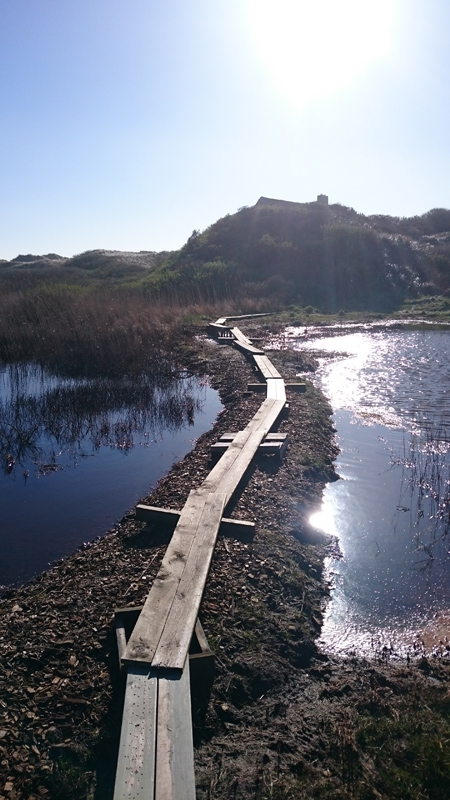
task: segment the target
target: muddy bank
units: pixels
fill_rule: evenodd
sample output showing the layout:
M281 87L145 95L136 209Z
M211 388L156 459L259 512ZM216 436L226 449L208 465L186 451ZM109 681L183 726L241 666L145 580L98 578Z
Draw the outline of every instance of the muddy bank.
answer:
M199 798L340 797L444 797L439 788L448 770L448 668L444 658L394 666L383 652L370 663L355 659L331 660L316 651L315 643L328 590L322 578L323 559L329 543L307 525L308 512L319 503L324 483L333 478L334 443L329 407L310 384L305 395L290 394L291 413L279 426L290 438L284 463L278 467L269 456L257 459L227 515L256 522L256 534L252 542L220 536L201 609L201 621L216 658L214 682L207 692L193 691L197 793ZM124 684L118 669L113 620L114 607L143 603L164 553L169 535L136 522L133 510L108 534L0 602L0 798L112 798ZM240 353L202 339L182 355L185 361L210 376L226 407L213 430L201 437L194 450L165 477L146 500L155 505L180 509L190 490L200 484L210 470L209 447L223 432L242 429L260 405L261 395L242 397L242 391L255 375ZM273 353L273 360L287 380L302 368L299 354ZM401 784L410 753L415 765L408 794ZM433 771L428 765L424 742L432 743ZM394 793L392 771L395 767L399 793Z

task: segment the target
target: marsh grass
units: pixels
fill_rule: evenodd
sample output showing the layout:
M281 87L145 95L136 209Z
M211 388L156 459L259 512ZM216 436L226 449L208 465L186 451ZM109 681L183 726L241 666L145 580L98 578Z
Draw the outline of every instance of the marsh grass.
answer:
M183 316L163 307L155 308L142 298L125 294L121 296L107 289L88 290L84 287L44 286L31 290L10 291L0 299L0 354L5 362L33 361L54 371L68 375L115 375L139 371L158 364L159 372L172 369L170 356L179 337Z
M227 313L238 313L231 303L221 303L220 308L211 303L193 303L185 306L181 299L171 304L153 299L140 290L106 282L92 286L32 282L28 284L4 282L0 285L0 359L7 363L18 362L34 362L58 374L74 376L112 376L138 373L143 371L170 375L187 333L192 325ZM259 303L242 303L242 313L259 309Z
M448 538L450 531L450 438L443 420L417 417L414 424L415 428L408 441L404 438L403 453L392 458L392 464L402 466L401 502L408 502L411 521L411 530L414 537L415 546L420 558L418 566L426 569L433 561L437 544ZM402 505L398 505L400 510L404 510Z

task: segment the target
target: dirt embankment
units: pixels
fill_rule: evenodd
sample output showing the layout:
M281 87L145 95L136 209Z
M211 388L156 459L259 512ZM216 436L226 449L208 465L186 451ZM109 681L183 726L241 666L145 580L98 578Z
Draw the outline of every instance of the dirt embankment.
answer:
M216 656L214 682L193 689L198 800L229 798L444 798L440 786L450 771L448 716L448 665L441 660L391 666L386 660L331 659L318 652L315 645L328 592L321 572L328 543L307 526L308 513L319 503L324 483L334 477L333 460L336 454L328 405L310 384L305 394L289 394L290 414L279 427L289 435L289 448L280 467L269 456L255 460L227 516L256 521L256 536L250 541L220 535L201 609L203 627ZM34 798L112 798L124 682L119 674L113 623L114 607L143 603L167 545L168 535L145 527L130 512L114 530L0 602L0 798L27 800ZM164 477L146 501L164 507L181 508L190 490L200 484L210 470L209 447L224 431L236 431L245 426L261 403L261 395L241 396L247 382L257 377L242 356L232 349L204 340L183 354L193 367L209 375L226 405L213 430L200 438L194 450ZM287 380L301 370L300 356L274 352L273 360ZM408 763L414 762L411 779L405 791ZM431 743L433 758L429 758L426 743Z

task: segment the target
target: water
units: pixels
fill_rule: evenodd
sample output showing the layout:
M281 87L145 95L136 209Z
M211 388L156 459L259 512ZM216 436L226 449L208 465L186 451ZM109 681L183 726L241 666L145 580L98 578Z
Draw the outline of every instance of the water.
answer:
M170 468L190 450L198 437L212 426L222 407L217 394L205 380L184 376L171 380L149 378L82 381L58 379L35 368L5 368L0 371L0 586L16 585L25 582L56 560L69 554L106 531L144 496Z
M314 379L331 401L340 451L336 466L340 480L325 487L322 509L310 520L317 526L337 537L342 557L329 558L327 567L332 586L332 598L327 608L320 643L329 652L355 651L368 654L376 649L397 653L441 639L445 650L450 606L450 351L450 331L375 329L362 325L351 333L307 339L299 335L293 346L320 351L320 367Z

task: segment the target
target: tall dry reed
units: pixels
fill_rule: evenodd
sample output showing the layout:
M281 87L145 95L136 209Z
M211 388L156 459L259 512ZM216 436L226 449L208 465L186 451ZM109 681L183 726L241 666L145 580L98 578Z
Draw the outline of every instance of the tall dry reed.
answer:
M257 311L264 305L261 301L241 301L238 309L230 300L219 303L171 304L155 301L138 290L126 289L116 286L91 287L54 284L38 285L31 287L4 286L0 299L0 358L7 362L33 362L62 374L80 376L133 374L144 371L172 372L181 341L186 337L189 324L227 314Z

